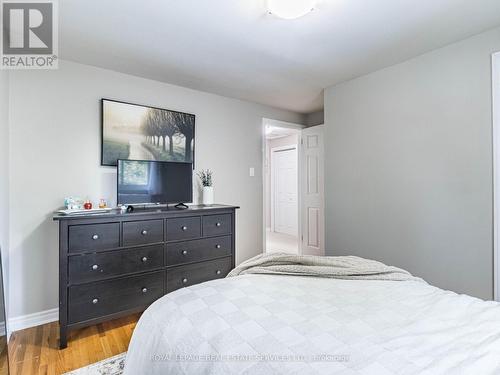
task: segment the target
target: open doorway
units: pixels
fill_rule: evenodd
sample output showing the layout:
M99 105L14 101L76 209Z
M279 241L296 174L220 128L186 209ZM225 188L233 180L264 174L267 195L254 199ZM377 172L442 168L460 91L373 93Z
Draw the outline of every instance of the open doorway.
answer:
M264 123L265 137L264 183L265 187L265 252L283 252L293 254L300 254L299 228L300 224L299 211L300 206L299 197L299 151L300 133L303 126L265 119Z
M319 125L306 128L301 125L267 119L263 119L263 153L264 218L263 233L264 240L263 247L265 252L281 252L300 255L325 255L324 190L324 125Z

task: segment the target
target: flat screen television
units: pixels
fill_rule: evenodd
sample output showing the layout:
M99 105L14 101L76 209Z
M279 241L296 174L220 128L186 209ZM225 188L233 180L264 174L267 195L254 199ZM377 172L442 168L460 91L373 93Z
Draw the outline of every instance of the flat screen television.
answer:
M176 162L149 161L129 160L118 160L117 169L117 185L118 189L117 200L119 205L138 205L180 203L192 203L192 163Z

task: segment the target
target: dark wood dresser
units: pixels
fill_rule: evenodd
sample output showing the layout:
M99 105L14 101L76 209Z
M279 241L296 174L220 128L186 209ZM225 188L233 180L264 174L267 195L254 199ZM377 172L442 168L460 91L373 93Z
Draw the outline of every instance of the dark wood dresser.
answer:
M223 205L191 206L187 210L161 209L137 210L131 213L114 212L110 213L72 216L58 215L53 218L59 222L59 302L60 348L67 347L67 330L95 324L129 314L145 310L150 304L165 294L180 288L214 279L225 277L235 265L235 212L238 207Z

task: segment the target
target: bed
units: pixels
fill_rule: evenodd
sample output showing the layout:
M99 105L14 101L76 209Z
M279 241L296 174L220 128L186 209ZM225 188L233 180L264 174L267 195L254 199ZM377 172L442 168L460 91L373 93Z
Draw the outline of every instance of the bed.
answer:
M302 261L268 262L262 256L241 266L229 277L181 289L159 299L146 310L136 326L125 362L125 375L140 374L301 374L500 374L500 304L450 292L432 286L402 270L374 262L371 267L354 270L306 264ZM347 258L356 263L355 257L327 257L335 262ZM317 262L320 257L311 257L308 261Z

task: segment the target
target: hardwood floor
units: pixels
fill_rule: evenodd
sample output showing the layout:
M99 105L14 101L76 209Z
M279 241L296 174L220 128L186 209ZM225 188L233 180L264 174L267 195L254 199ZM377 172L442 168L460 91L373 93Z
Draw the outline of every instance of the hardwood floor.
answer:
M57 322L47 324L15 332L11 335L9 346L11 374L16 375L48 374L57 375L76 369L121 353L126 351L133 331L140 314L130 316L78 330L70 331L67 349L58 350L59 335Z

